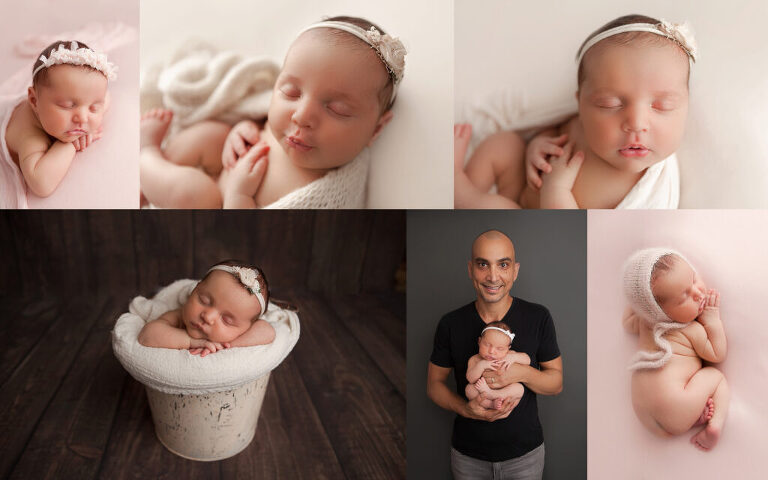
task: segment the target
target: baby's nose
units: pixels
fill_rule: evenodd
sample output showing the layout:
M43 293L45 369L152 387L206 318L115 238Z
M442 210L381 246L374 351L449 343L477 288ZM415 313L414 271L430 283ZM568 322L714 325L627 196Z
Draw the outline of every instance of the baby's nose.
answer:
M209 324L213 324L215 322L217 315L215 311L211 310L207 310L203 312L203 318L205 322Z

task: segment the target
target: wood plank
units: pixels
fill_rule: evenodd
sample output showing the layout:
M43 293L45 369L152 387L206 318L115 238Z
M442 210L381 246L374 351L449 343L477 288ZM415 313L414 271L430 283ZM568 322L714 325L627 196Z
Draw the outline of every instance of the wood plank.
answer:
M23 290L22 274L18 259L14 234L14 229L15 225L13 212L4 211L0 213L0 252L3 252L3 258L0 262L0 293L1 296L21 294Z
M35 346L55 322L60 313L58 300L49 295L30 301L24 305L17 303L18 309L15 313L5 312L0 323L0 338L4 338L3 347L0 351L0 385L4 385L18 366L25 360Z
M134 250L134 234L130 211L113 211L94 210L87 212L88 233L88 242L90 246L91 258L89 264L93 266L90 276L90 291L107 294L124 289L134 291L138 290L138 278L136 270L136 260Z
M203 275L211 265L226 259L236 259L260 266L269 281L271 290L283 288L301 288L305 286L309 268L313 228L314 211L247 211L195 212L195 271L198 276Z
M272 372L254 440L242 453L221 462L222 478L265 478L316 479L334 479L343 478L343 473L307 390L301 380L301 368L290 355L279 367Z
M360 294L335 297L329 297L330 305L352 335L359 343L362 349L379 368L402 396L406 397L406 336L405 325L390 312L380 306L378 300L374 296Z
M324 300L317 295L302 294L296 295L301 311L302 337L293 352L293 358L300 367L302 379L310 394L346 477L371 479L382 478L404 478L406 471L405 426L406 415L405 399L391 384Z
M405 261L406 239L406 232L405 211L379 211L373 212L373 220L363 265L362 284L361 291L369 292L386 291L391 290L395 284L395 273L400 264Z
M374 212L360 211L318 211L315 219L311 262L308 283L309 290L325 293L358 293L361 289L362 265L365 258Z
M92 300L85 295L74 298L62 307L53 324L10 377L0 390L0 430L14 434L0 436L0 477L6 477L23 452L27 442L48 405L51 398L55 395L97 316L101 310L100 305L95 306Z
M215 480L221 478L218 462L200 462L188 460L171 453L159 441L156 437L144 386L126 374L120 403L118 407L106 451L97 478L108 480L158 478L175 478L195 480Z
M188 211L165 211L156 210L136 212L131 214L134 237L136 270L138 278L138 291L147 297L155 294L160 287L167 285L180 278L190 278L194 275L193 266L193 232L192 213Z
M94 478L104 453L124 380L126 374L112 354L110 332L118 315L127 307L113 297L107 301L65 378L43 415L23 454L13 470L12 478L23 479L36 478Z

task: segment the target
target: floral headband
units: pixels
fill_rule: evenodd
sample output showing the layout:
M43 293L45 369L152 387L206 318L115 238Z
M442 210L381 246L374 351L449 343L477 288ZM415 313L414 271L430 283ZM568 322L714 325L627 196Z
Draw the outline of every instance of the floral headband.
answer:
M691 62L695 62L697 54L697 46L688 21L681 24L667 22L662 19L659 24L641 23L633 23L612 28L594 36L584 44L577 54L576 63L580 64L583 57L588 50L597 43L612 36L628 32L647 32L668 38L677 44L688 56Z
M501 332L507 336L508 336L510 340L510 344L511 344L515 336L515 334L501 328L493 326L489 327L487 327L482 330L481 335L482 336L486 331L491 330L495 330Z
M117 67L112 63L107 60L107 56L102 53L98 53L88 48L80 47L76 41L72 41L68 50L63 43L58 48L51 51L47 59L44 54L38 58L42 63L32 73L33 78L40 70L59 64L82 65L91 67L99 71L106 76L109 81L113 81L117 79Z
M262 315L266 310L266 305L261 286L258 280L261 275L258 270L245 267L241 267L225 265L215 265L208 270L207 274L215 270L220 270L234 275L250 292L256 296L260 304Z
M311 29L320 28L331 28L344 31L358 37L369 45L379 57L383 63L393 83L393 88L390 103L395 99L398 86L403 77L404 73L406 49L400 40L387 34L383 35L373 26L367 31L356 25L347 22L327 20L313 24L303 29L299 35Z

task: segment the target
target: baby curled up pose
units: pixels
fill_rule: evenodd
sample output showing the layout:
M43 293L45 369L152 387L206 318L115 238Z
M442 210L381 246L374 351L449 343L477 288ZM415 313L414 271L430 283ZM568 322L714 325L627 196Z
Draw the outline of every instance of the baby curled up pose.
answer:
M724 361L726 354L726 340L719 308L719 293L713 289L708 289L697 272L679 252L665 248L651 248L636 252L627 261L624 268L624 288L629 304L622 322L628 331L638 336L639 351L632 365L632 398L634 410L644 426L657 435L670 436L680 435L697 426L702 428L691 437L691 442L702 450L709 450L718 442L728 410L729 390L725 377L717 368L702 365L703 361L718 363Z
M271 344L275 337L275 331L269 323L261 318L266 310L270 298L267 280L259 269L234 262L223 262L212 267L194 289L182 307L165 313L158 318L146 324L139 333L138 340L143 346L176 349L188 349L191 354L204 356L226 348Z
M515 363L530 365L530 357L524 353L512 351L511 346L514 335L503 321L489 323L483 330L478 340L479 353L469 358L466 377L469 383L464 391L468 400L481 396L480 404L487 409L500 409L505 398L512 398L512 408L518 404L524 393L524 388L521 383L513 383L505 387L495 390L490 388L482 375L485 370L492 370L503 372L511 364Z
M398 85L403 77L405 49L400 41L386 34L377 26L363 19L352 17L334 17L305 28L288 50L283 66L274 86L266 123L245 120L231 127L224 123L213 121L201 122L179 132L161 150L161 143L172 117L170 110L153 110L144 115L141 122L141 178L142 192L150 203L162 207L194 208L256 208L265 206L353 161L363 149L374 141L391 118ZM363 205L346 205L358 208Z
M679 198L679 175L675 153L682 140L688 111L690 67L696 56L695 43L686 25L673 24L641 15L628 15L610 22L589 36L578 51L577 115L561 123L542 128L527 142L519 132L503 131L490 136L480 144L464 168L464 159L471 134L470 125L456 125L454 129L455 147L455 195L457 208L676 208ZM498 194L487 193L494 184Z
M40 197L46 197L52 194L65 176L77 152L81 152L101 137L103 117L109 105L108 80L116 79L116 67L107 61L105 56L76 41L56 41L43 50L33 67L32 84L28 89L27 98L16 106L9 120L5 133L5 141L12 160L19 167L28 189Z

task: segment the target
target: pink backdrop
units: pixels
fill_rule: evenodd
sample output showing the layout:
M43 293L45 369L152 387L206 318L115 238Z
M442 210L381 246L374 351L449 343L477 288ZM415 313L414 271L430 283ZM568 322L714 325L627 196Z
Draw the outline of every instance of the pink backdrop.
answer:
M139 208L138 148L139 144L139 122L138 87L139 81L138 0L123 1L69 0L63 3L50 0L32 0L24 2L8 2L3 7L0 35L0 89L5 93L23 93L30 82L32 58L20 57L14 47L32 35L47 41L63 32L92 32L95 25L113 24L114 28L99 29L112 35L102 35L102 41L85 41L93 48L106 50L111 61L119 67L118 80L110 84L112 105L104 120L104 136L85 152L77 154L67 175L54 193L45 199L28 194L29 208ZM13 78L20 70L25 73ZM86 33L82 40L90 38Z
M768 211L725 211L679 210L675 211L589 211L588 216L588 467L590 479L768 478L768 458L765 437L768 430L768 326L766 319L766 272L768 268ZM626 368L636 349L636 338L624 331L620 320L625 304L621 290L621 266L631 252L648 246L669 246L680 250L696 267L709 287L718 289L721 294L721 313L728 341L728 357L718 367L725 375L731 388L731 405L721 441L711 452L701 452L689 443L691 433L671 439L658 438L647 432L634 415L630 395L630 373Z

